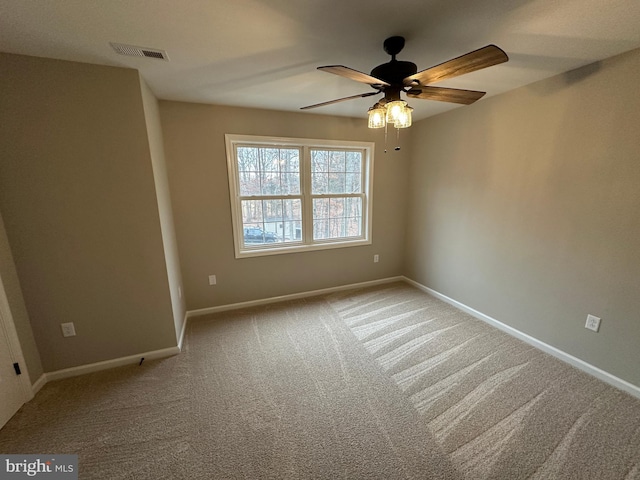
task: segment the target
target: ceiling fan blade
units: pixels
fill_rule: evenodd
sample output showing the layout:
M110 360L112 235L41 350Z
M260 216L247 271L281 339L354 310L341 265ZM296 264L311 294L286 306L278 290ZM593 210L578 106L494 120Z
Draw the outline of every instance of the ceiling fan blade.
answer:
M312 105L301 107L301 110L305 110L320 107L325 106L344 101L359 98L369 97L370 96L379 94L381 92L375 91L377 92L369 92L342 98L333 100Z
M319 70L338 75L355 81L372 85L376 85L389 86L390 84L384 81L345 66L337 65L331 66L322 66L317 68Z
M429 86L420 86L413 88L406 93L408 97L413 98L433 100L469 105L478 100L485 95L485 92L448 88Z
M424 70L413 75L406 77L403 81L405 85L411 85L416 82L425 85L441 81L472 72L508 61L508 56L503 50L494 45L489 45L479 49L430 68Z

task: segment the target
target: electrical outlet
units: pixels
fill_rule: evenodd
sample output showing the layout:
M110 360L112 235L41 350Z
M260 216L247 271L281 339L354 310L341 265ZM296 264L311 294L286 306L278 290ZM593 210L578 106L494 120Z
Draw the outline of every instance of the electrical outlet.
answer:
M217 283L216 275L209 275L208 280L209 278L209 285L216 285Z
M601 320L600 318L590 314L587 317L586 323L585 324L585 328L589 329L595 332L598 332Z
M76 334L73 322L68 322L70 323L62 323L61 326L63 337L68 337L75 336Z
M182 289L180 285L178 288L179 297L181 300L182 296Z
M379 255L377 254L375 254L373 259L374 263L378 263L379 261Z

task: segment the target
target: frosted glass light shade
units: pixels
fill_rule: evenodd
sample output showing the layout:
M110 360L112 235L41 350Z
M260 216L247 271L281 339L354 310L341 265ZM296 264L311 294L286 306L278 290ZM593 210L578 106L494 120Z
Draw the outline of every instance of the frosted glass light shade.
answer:
M404 114L407 105L405 101L401 100L398 100L387 103L385 106L387 111L386 116L386 122L389 124L397 122L398 118Z
M397 128L409 128L412 124L412 112L413 108L407 105L400 114L399 113L393 125Z
M373 106L375 107L370 108L368 112L369 117L368 122L368 128L381 128L385 127L386 121L386 112L385 108L381 107L377 107Z

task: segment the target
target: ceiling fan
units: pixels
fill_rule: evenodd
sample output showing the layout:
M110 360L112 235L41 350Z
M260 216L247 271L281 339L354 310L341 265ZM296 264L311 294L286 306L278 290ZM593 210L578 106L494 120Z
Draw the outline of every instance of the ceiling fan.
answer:
M449 79L508 61L508 57L504 51L495 45L489 45L440 64L418 72L416 64L406 61L398 61L395 56L404 48L405 40L403 36L393 36L386 39L383 45L385 52L392 56L391 60L374 68L369 75L342 65L321 66L317 69L370 85L375 91L360 94L302 107L305 110L325 106L352 99L368 97L382 93L385 96L370 109L370 127L386 126L384 122L375 126L371 124L372 111L386 106L388 112L393 102L406 104L399 95L403 92L410 98L434 100L469 105L480 99L486 92L431 86L430 84ZM394 123L399 129L410 125L410 110L409 112L409 125ZM391 121L387 115L387 123Z

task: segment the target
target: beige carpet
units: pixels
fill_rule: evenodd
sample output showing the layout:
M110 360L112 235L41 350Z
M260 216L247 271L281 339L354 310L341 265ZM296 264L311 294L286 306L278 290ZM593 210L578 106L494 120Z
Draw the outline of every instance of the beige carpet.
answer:
M212 315L189 322L185 353L171 358L50 383L0 431L0 453L78 453L81 479L233 479L237 478L416 479L640 479L640 401L564 364L403 283Z

